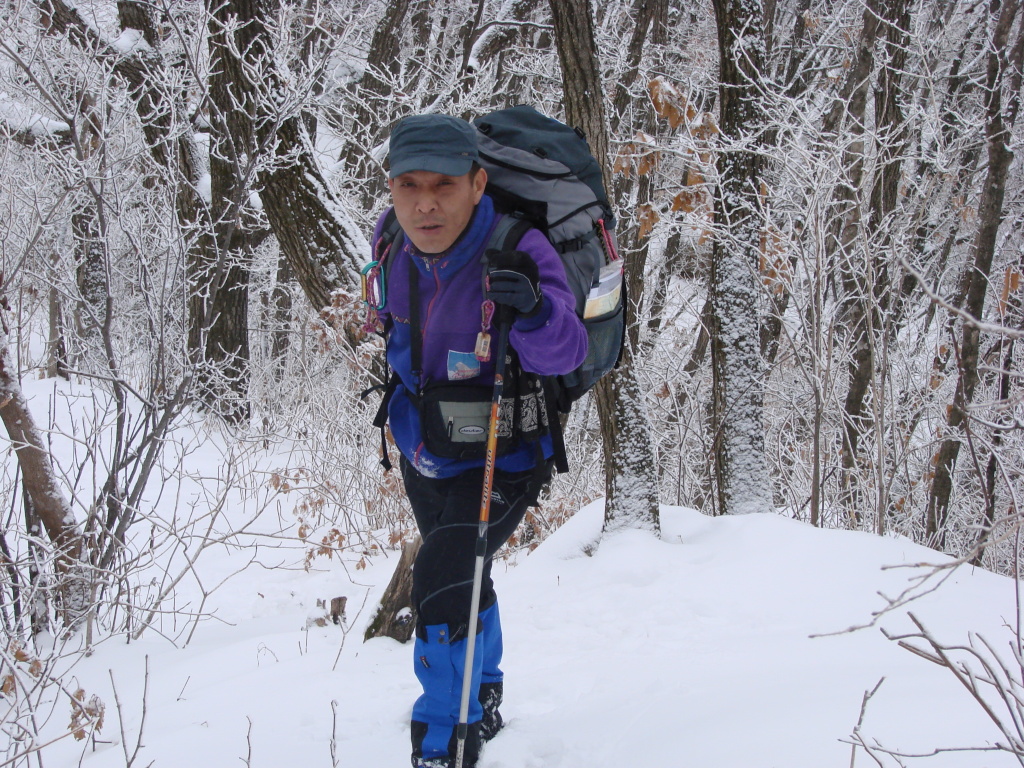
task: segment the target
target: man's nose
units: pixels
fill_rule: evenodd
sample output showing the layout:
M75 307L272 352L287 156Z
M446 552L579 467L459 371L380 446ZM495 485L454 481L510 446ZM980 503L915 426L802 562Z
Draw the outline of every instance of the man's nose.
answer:
M437 200L435 195L430 192L425 192L417 197L416 206L417 211L421 213L429 213L433 211L437 208Z

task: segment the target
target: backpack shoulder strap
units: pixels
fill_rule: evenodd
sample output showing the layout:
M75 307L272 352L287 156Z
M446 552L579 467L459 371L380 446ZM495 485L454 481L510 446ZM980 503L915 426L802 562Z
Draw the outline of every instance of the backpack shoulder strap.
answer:
M568 473L569 469L561 419L562 415L556 405L557 399L555 392L555 376L545 376L541 378L548 414L550 435L552 440L553 456L556 471L560 474Z
M372 391L381 390L383 394L381 402L371 424L380 430L382 458L380 462L386 472L392 468L389 456L386 434L386 425L388 417L388 408L400 379L385 363L385 379L384 384L372 387L363 392L361 397L365 398ZM381 280L386 283L391 260L389 256L401 248L405 236L393 207L387 211L382 225L378 258L381 271ZM389 313L381 334L386 340L393 322Z
M398 241L398 237L404 235L400 224L398 223L397 216L393 207L386 212L381 231L381 239L385 246L390 245Z
M534 227L528 220L511 214L502 215L497 223L484 251L492 249L505 251L510 250L515 250L519 243L528 231Z
M404 244L405 234L400 225L393 207L387 211L382 225L380 242L383 247L378 257L382 273L382 278L386 280L391 254L398 252Z

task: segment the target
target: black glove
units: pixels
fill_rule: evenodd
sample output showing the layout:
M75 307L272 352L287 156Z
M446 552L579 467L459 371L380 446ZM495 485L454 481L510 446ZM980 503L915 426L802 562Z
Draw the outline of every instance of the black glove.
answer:
M504 251L490 250L486 253L488 264L488 289L485 296L496 304L513 308L519 315L529 317L538 312L541 306L541 297L539 285L539 271L537 265L529 254L522 251Z

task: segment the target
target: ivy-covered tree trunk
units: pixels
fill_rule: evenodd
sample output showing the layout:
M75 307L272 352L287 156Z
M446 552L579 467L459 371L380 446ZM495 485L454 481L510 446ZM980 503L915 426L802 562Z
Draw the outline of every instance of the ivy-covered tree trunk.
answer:
M631 526L660 531L658 484L652 440L644 404L645 398L633 370L634 346L628 333L621 365L595 387L604 451L606 493L605 530ZM584 131L592 152L602 165L605 188L610 190L609 143L603 97L605 92L600 76L590 0L550 0L557 49L562 72L565 110L568 123ZM635 309L642 295L643 266L635 262L626 264L627 311L626 320L629 327L635 325Z
M713 368L713 420L716 436L715 466L720 513L762 512L771 510L771 494L764 453L763 410L764 374L759 341L759 297L758 270L763 223L761 201L761 147L767 123L759 86L762 75L764 53L762 4L748 0L714 0L720 53L720 125L725 145L718 158L719 187L715 204L716 235L710 274L712 364Z

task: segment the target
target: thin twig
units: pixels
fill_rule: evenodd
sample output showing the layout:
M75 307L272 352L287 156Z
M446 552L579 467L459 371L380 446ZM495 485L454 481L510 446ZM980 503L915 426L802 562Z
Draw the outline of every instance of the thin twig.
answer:
M885 678L884 675L870 691L866 691L863 697L858 720L853 732L853 738L860 739L860 732L866 713L868 703L884 682ZM851 749L850 768L855 768L856 751L858 744L854 743ZM870 750L865 746L865 750L870 756Z

